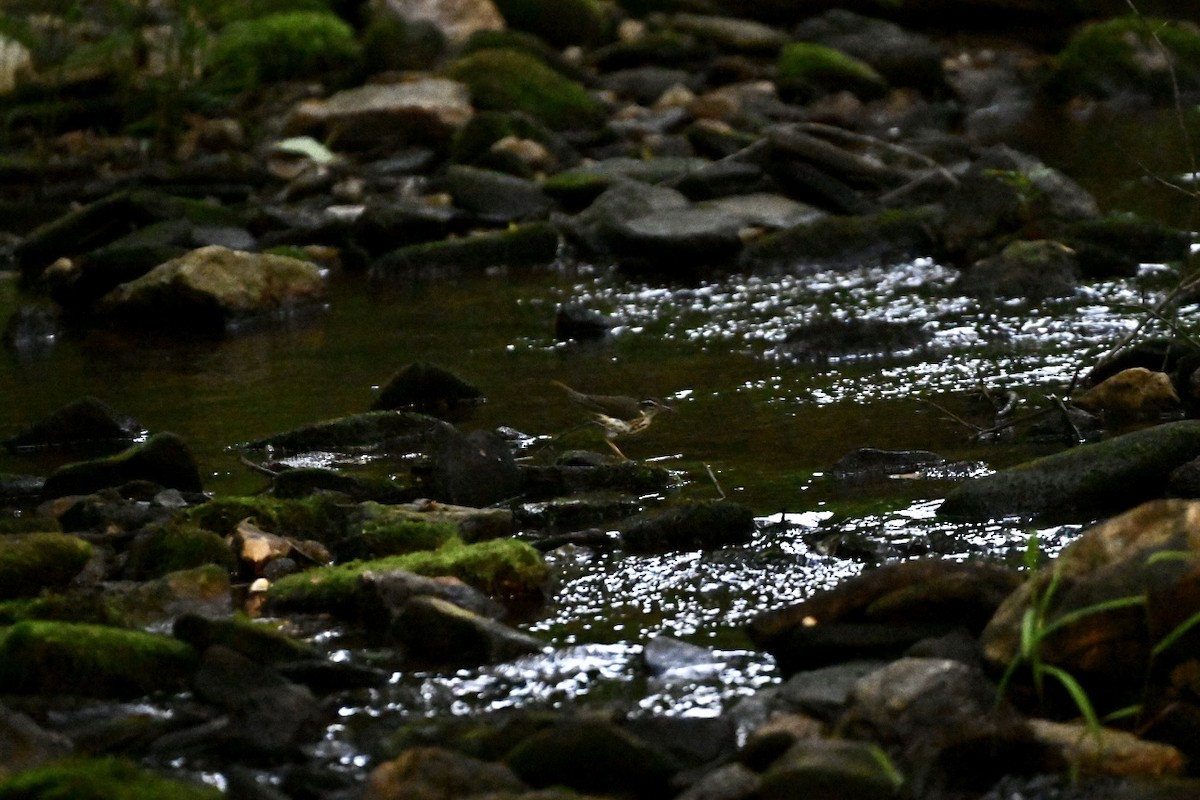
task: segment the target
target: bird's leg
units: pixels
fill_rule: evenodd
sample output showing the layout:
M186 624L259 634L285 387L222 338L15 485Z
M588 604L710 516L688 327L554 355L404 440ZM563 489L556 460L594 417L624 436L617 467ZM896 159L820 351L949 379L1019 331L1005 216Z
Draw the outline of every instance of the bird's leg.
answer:
M616 445L612 440L607 438L605 440L611 449L623 460L630 460Z

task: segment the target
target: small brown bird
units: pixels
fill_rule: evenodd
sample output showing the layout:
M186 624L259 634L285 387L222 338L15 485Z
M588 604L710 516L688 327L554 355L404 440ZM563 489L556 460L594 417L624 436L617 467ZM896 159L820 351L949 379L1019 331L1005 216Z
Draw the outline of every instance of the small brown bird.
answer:
M552 381L564 390L571 402L591 412L594 422L604 430L607 442L614 452L623 458L627 458L612 440L621 437L635 435L647 429L660 411L674 411L671 407L653 398L637 399L629 396L615 395L595 395L582 393L557 380Z

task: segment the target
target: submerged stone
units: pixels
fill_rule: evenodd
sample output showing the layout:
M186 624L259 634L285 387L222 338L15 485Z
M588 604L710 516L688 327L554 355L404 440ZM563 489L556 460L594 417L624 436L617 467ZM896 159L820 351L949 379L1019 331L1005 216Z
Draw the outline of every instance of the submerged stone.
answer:
M7 449L18 452L29 450L88 448L123 449L133 443L143 432L142 426L130 416L118 413L98 398L88 396L66 405L3 442Z
M1200 421L1186 420L1151 427L1092 444L1086 444L988 475L967 480L952 491L939 508L939 515L952 518L983 519L1019 516L1068 521L1085 521L1128 508L1164 495L1172 471L1200 455Z
M408 410L450 420L458 419L486 400L483 392L450 370L428 362L413 362L402 367L396 371L384 386L372 406L372 410Z

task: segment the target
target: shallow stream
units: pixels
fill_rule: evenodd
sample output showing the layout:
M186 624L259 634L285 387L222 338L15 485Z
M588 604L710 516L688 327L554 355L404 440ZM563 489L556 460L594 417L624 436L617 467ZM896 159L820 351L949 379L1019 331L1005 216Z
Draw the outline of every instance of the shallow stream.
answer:
M1026 458L1037 451L976 438L964 420L986 428L993 419L978 390L1013 390L1031 407L1064 393L1076 375L1141 321L1147 301L1176 280L1165 268L1147 264L1137 278L1089 285L1068 300L983 307L953 292L954 270L925 259L909 263L773 276L720 275L688 285L631 280L600 266L572 264L471 276L430 278L379 288L356 276L334 276L328 308L285 325L219 340L180 342L106 333L58 341L36 354L0 353L0 433L6 436L82 395L94 394L154 431L174 430L191 443L211 491L222 494L257 491L264 481L240 464L231 444L369 408L378 387L403 364L423 359L449 368L481 388L489 401L464 428L507 426L535 438L530 447L565 447L580 420L551 380L587 391L662 396L676 408L622 448L632 457L658 462L677 475L676 493L701 499L724 495L752 507L761 520L752 542L720 550L634 557L617 550L566 548L548 554L560 572L559 584L547 608L521 625L553 646L552 653L490 668L443 674L397 674L387 688L346 698L343 724L331 728L317 755L355 771L368 763L366 733L421 715L462 714L521 705L614 704L635 713L715 715L735 698L779 680L770 658L751 649L738 628L759 611L790 604L880 558L993 556L1019 560L1031 531L1019 522L953 523L935 517L936 506L954 479ZM827 318L889 321L919 326L924 343L899 352L861 352L848 357L799 359L783 345L789 330ZM955 465L941 476L860 486L837 485L826 473L839 457L859 447L933 450ZM620 323L607 340L589 346L554 342L554 310L569 302L611 314ZM711 650L689 668L652 678L643 666L643 647L664 633ZM1130 199L1139 176L1094 170L1089 187L1104 197ZM0 471L43 473L54 465L44 460L2 455ZM1146 191L1141 198L1157 213L1180 225L1180 205ZM335 631L322 642L337 658L387 660L343 645ZM20 300L14 279L0 279L0 316L6 317ZM1037 530L1045 550L1056 551L1076 530L1060 527Z

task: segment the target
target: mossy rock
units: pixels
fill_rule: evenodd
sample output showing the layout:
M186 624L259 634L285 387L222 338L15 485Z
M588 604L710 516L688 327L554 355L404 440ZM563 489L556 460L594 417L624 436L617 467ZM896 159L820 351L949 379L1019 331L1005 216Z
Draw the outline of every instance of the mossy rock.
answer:
M458 536L458 528L452 524L415 518L420 514L367 502L362 507L366 515L357 533L351 535L339 546L338 553L341 558L364 560L437 549Z
M42 533L49 532L62 533L61 523L56 518L36 516L22 516L18 517L0 519L0 537L21 533Z
M828 265L835 264L892 263L923 255L937 254L939 244L935 232L939 217L938 210L930 207L917 207L857 216L834 216L803 223L756 239L745 248L741 256L742 267L749 269L793 268L816 264Z
M595 46L611 36L612 24L605 6L596 0L496 0L496 6L510 27L537 35L556 47L575 45Z
M506 158L490 149L497 141L510 137L530 140L540 144L562 161L566 159L573 161L579 157L568 150L548 128L528 115L520 112L507 113L503 112L485 111L476 114L456 131L450 145L450 158L455 163L481 166L527 177L532 177L532 170L521 161Z
M804 99L810 99L820 94L845 90L864 98L874 98L882 96L887 90L887 82L869 65L836 49L823 45L805 42L793 42L782 47L776 65L780 87L786 94L808 94Z
M79 538L61 533L11 534L0 539L0 599L11 599L36 596L45 588L65 587L88 562L93 552L92 546Z
M993 519L1010 516L1026 516L1044 520L1085 522L1106 514L1115 513L1164 496L1171 472L1200 455L1200 420L1186 420L1154 426L1095 443L1079 446L987 475L965 481L948 494L938 512L941 516L963 519Z
M347 70L357 66L361 53L352 27L334 14L321 11L297 11L268 15L257 19L234 22L223 28L214 42L209 68L218 84L236 89L244 89L268 82L320 77L327 73Z
M1089 25L1076 34L1058 56L1055 71L1047 85L1048 92L1057 99L1064 100L1080 95L1108 98L1127 94L1147 96L1162 104L1173 103L1175 83L1183 93L1200 89L1200 28L1190 23L1129 16L1111 19ZM1163 48L1169 53L1169 59L1164 57Z
M409 70L430 70L446 52L447 40L442 31L433 24L423 20L407 20L386 10L380 10L373 14L363 33L362 40L364 59L368 70L373 73Z
M191 450L182 438L170 432L157 433L145 442L112 456L66 464L48 475L42 491L48 497L87 494L133 481L148 480L163 487L175 488L185 492L200 492L203 488L200 473Z
M293 662L320 658L319 653L311 646L290 636L272 625L236 616L228 619L214 619L192 614L178 617L173 627L174 637L190 645L198 652L202 652L210 646L219 645L226 647L260 664L272 664Z
M168 573L210 564L224 568L228 572L233 572L237 566L236 557L227 542L215 533L195 526L183 524L159 526L140 535L129 548L126 570L128 577L143 580L159 577Z
M332 547L347 535L356 506L347 506L326 494L299 499L278 499L264 496L215 498L207 503L193 507L185 512L185 519L204 529L212 531L222 536L233 535L240 520L252 518L260 528L282 536L315 540Z
M597 127L605 120L604 106L589 94L582 85L565 77L530 55L510 49L490 49L476 52L459 59L446 70L447 76L468 86L474 105L481 110L523 111L540 120L554 130Z
M53 620L65 622L88 623L121 627L126 622L99 591L82 591L61 593L44 591L38 597L11 600L0 602L0 626L7 626L28 620Z
M474 32L456 55L460 58L480 51L501 50L513 50L535 58L554 71L571 80L585 84L589 74L573 63L566 60L560 51L550 46L542 39L529 33L511 29L496 30L487 29Z
M370 270L371 278L383 280L408 277L423 270L435 269L454 270L458 269L479 270L497 266L533 266L551 264L557 256L559 245L559 235L553 225L542 221L513 226L508 230L401 247L375 261Z
M354 619L372 619L380 612L379 601L372 589L361 580L363 573L370 571L404 570L431 577L448 576L457 578L490 596L506 600L527 602L541 599L550 572L541 555L528 544L512 539L500 539L465 545L455 537L434 551L424 551L315 569L282 578L271 587L267 598L271 608L285 611L328 612Z
M8 628L0 639L0 684L6 692L21 694L66 694L89 697L132 698L156 691L179 689L195 666L198 656L190 646L171 637L98 625L47 621L26 621Z
M65 760L21 772L0 781L0 800L60 800L65 797L74 800L221 800L224 796L217 788L167 778L142 769L123 759L114 758L80 759Z

